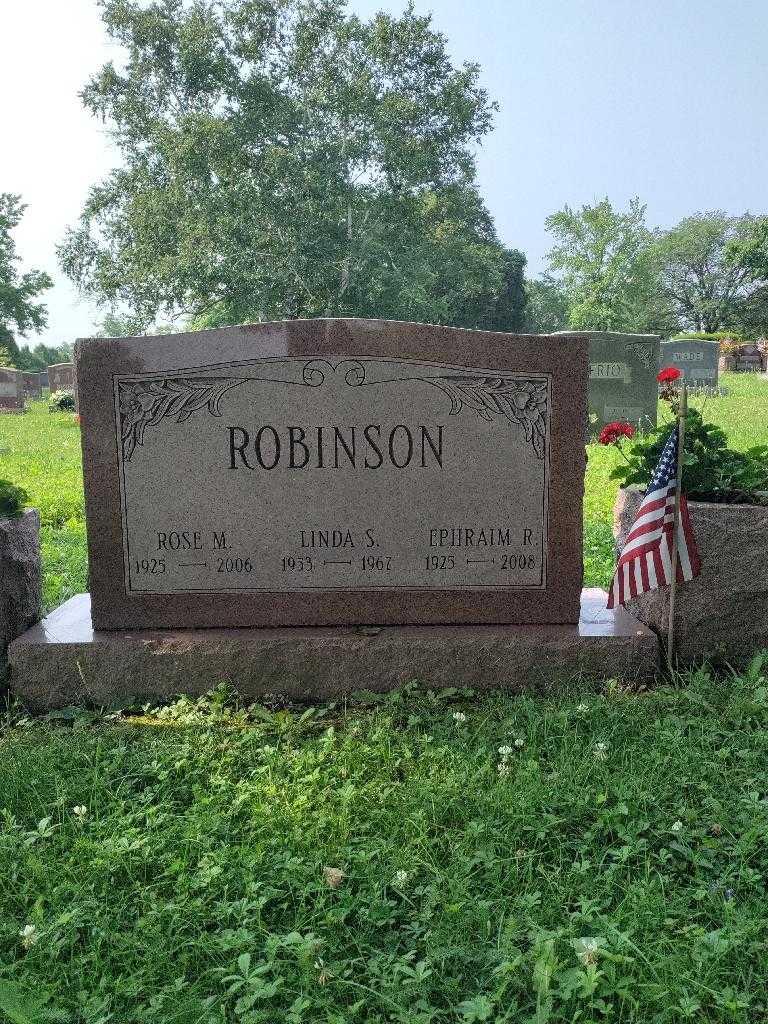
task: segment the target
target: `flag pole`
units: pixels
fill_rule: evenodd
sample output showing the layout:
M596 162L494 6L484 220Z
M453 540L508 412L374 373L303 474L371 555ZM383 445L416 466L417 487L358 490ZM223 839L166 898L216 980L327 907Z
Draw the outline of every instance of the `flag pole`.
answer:
M680 505L687 406L687 384L682 380L676 426L678 438L674 514L673 521L672 554L671 552L672 569L669 599L669 613L667 635L667 666L669 673L673 671L675 636L675 602L677 586L678 538L680 516Z

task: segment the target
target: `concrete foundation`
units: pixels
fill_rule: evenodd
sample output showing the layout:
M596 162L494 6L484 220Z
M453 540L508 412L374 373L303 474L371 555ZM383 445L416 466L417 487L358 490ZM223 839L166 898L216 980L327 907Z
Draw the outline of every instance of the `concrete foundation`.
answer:
M579 625L332 627L262 629L197 629L191 630L93 631L88 594L75 596L12 643L9 649L12 692L30 709L38 712L74 705L109 706L171 699L180 694L201 695L223 681L237 690L247 702L256 702L265 694L281 694L301 703L329 699L362 690L383 691L414 681L427 688L460 687L549 693L571 681L598 682L613 678L626 682L652 682L660 665L657 637L625 610L607 611L605 592L595 589L583 591Z

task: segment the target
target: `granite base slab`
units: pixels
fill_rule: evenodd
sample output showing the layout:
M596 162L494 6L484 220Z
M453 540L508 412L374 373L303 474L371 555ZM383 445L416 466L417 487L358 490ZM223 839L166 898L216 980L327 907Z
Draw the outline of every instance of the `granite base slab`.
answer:
M11 690L30 710L38 712L74 705L108 706L171 699L180 694L201 695L223 681L238 691L246 701L257 702L264 694L282 694L299 703L330 699L363 690L384 691L415 681L426 688L463 687L549 693L571 681L597 682L613 678L626 682L652 682L660 666L657 636L623 609L607 611L604 591L584 589L579 625L412 626L93 631L88 594L74 596L10 645Z

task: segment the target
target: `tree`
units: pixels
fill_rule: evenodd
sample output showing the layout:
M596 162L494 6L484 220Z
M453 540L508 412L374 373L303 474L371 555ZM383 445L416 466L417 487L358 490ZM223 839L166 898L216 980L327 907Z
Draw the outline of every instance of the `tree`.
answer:
M630 201L628 212L616 211L607 197L592 206L586 205L575 211L568 206L547 218L546 225L557 241L549 255L550 270L559 273L568 301L568 323L572 329L636 332L653 331L666 332L674 327L673 319L662 298L658 266L653 244L653 236L645 224L645 207L637 197Z
M47 325L47 311L42 303L35 301L38 295L52 286L51 278L44 271L32 270L20 275L17 266L19 259L11 232L20 222L26 207L21 202L20 196L8 193L0 193L0 343L7 351L14 365L20 355L15 334L25 337L31 332L37 333Z
M497 296L495 294L492 310L486 323L478 326L486 326L486 329L511 332L524 330L526 322L526 309L529 295L526 290L524 272L527 261L523 253L514 249L507 249L504 254L505 260L502 275L502 287Z
M734 218L719 210L687 216L671 230L659 234L657 244L663 290L674 311L679 324L689 330L711 332L735 327L750 315L749 304L755 290L757 248L753 228L756 219L748 215Z
M102 320L95 325L95 334L100 337L131 337L143 334L146 325L142 322L141 318L129 315L122 315L114 311L112 311L104 316Z
M527 302L526 313L526 331L533 333L550 333L567 328L569 323L569 306L567 294L562 284L550 274L543 274L537 279L526 281Z
M730 267L744 269L748 274L751 287L735 318L737 324L745 335L753 337L764 335L768 332L768 217L755 217L739 232L739 236L726 242L725 263Z
M34 348L19 346L15 361L15 365L20 369L30 371L40 371L45 369L49 366L57 363L68 362L72 360L72 345L65 343L59 346L48 346L39 342Z
M107 64L82 93L85 106L108 123L124 164L91 191L78 226L70 231L60 251L61 266L83 291L106 304L128 308L144 326L159 316L189 315L194 326L213 326L273 318L352 315L419 319L475 326L509 301L510 263L476 188L473 149L490 129L494 107L480 84L477 64L452 65L443 36L409 6L400 18L379 12L370 22L346 14L341 0L100 0L107 34L126 49L124 65Z

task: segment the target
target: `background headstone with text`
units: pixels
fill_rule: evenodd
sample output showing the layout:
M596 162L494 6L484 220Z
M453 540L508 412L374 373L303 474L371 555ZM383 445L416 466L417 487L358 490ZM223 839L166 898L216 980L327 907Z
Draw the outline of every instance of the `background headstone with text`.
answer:
M660 367L673 367L680 370L687 384L694 387L716 388L718 384L718 373L720 346L718 341L676 338L661 342Z
M595 331L589 332L558 332L557 336L566 344L575 338L587 337L589 341L589 435L594 436L608 422L622 421L647 429L657 424L658 386L657 380L660 338L655 335L640 335Z

